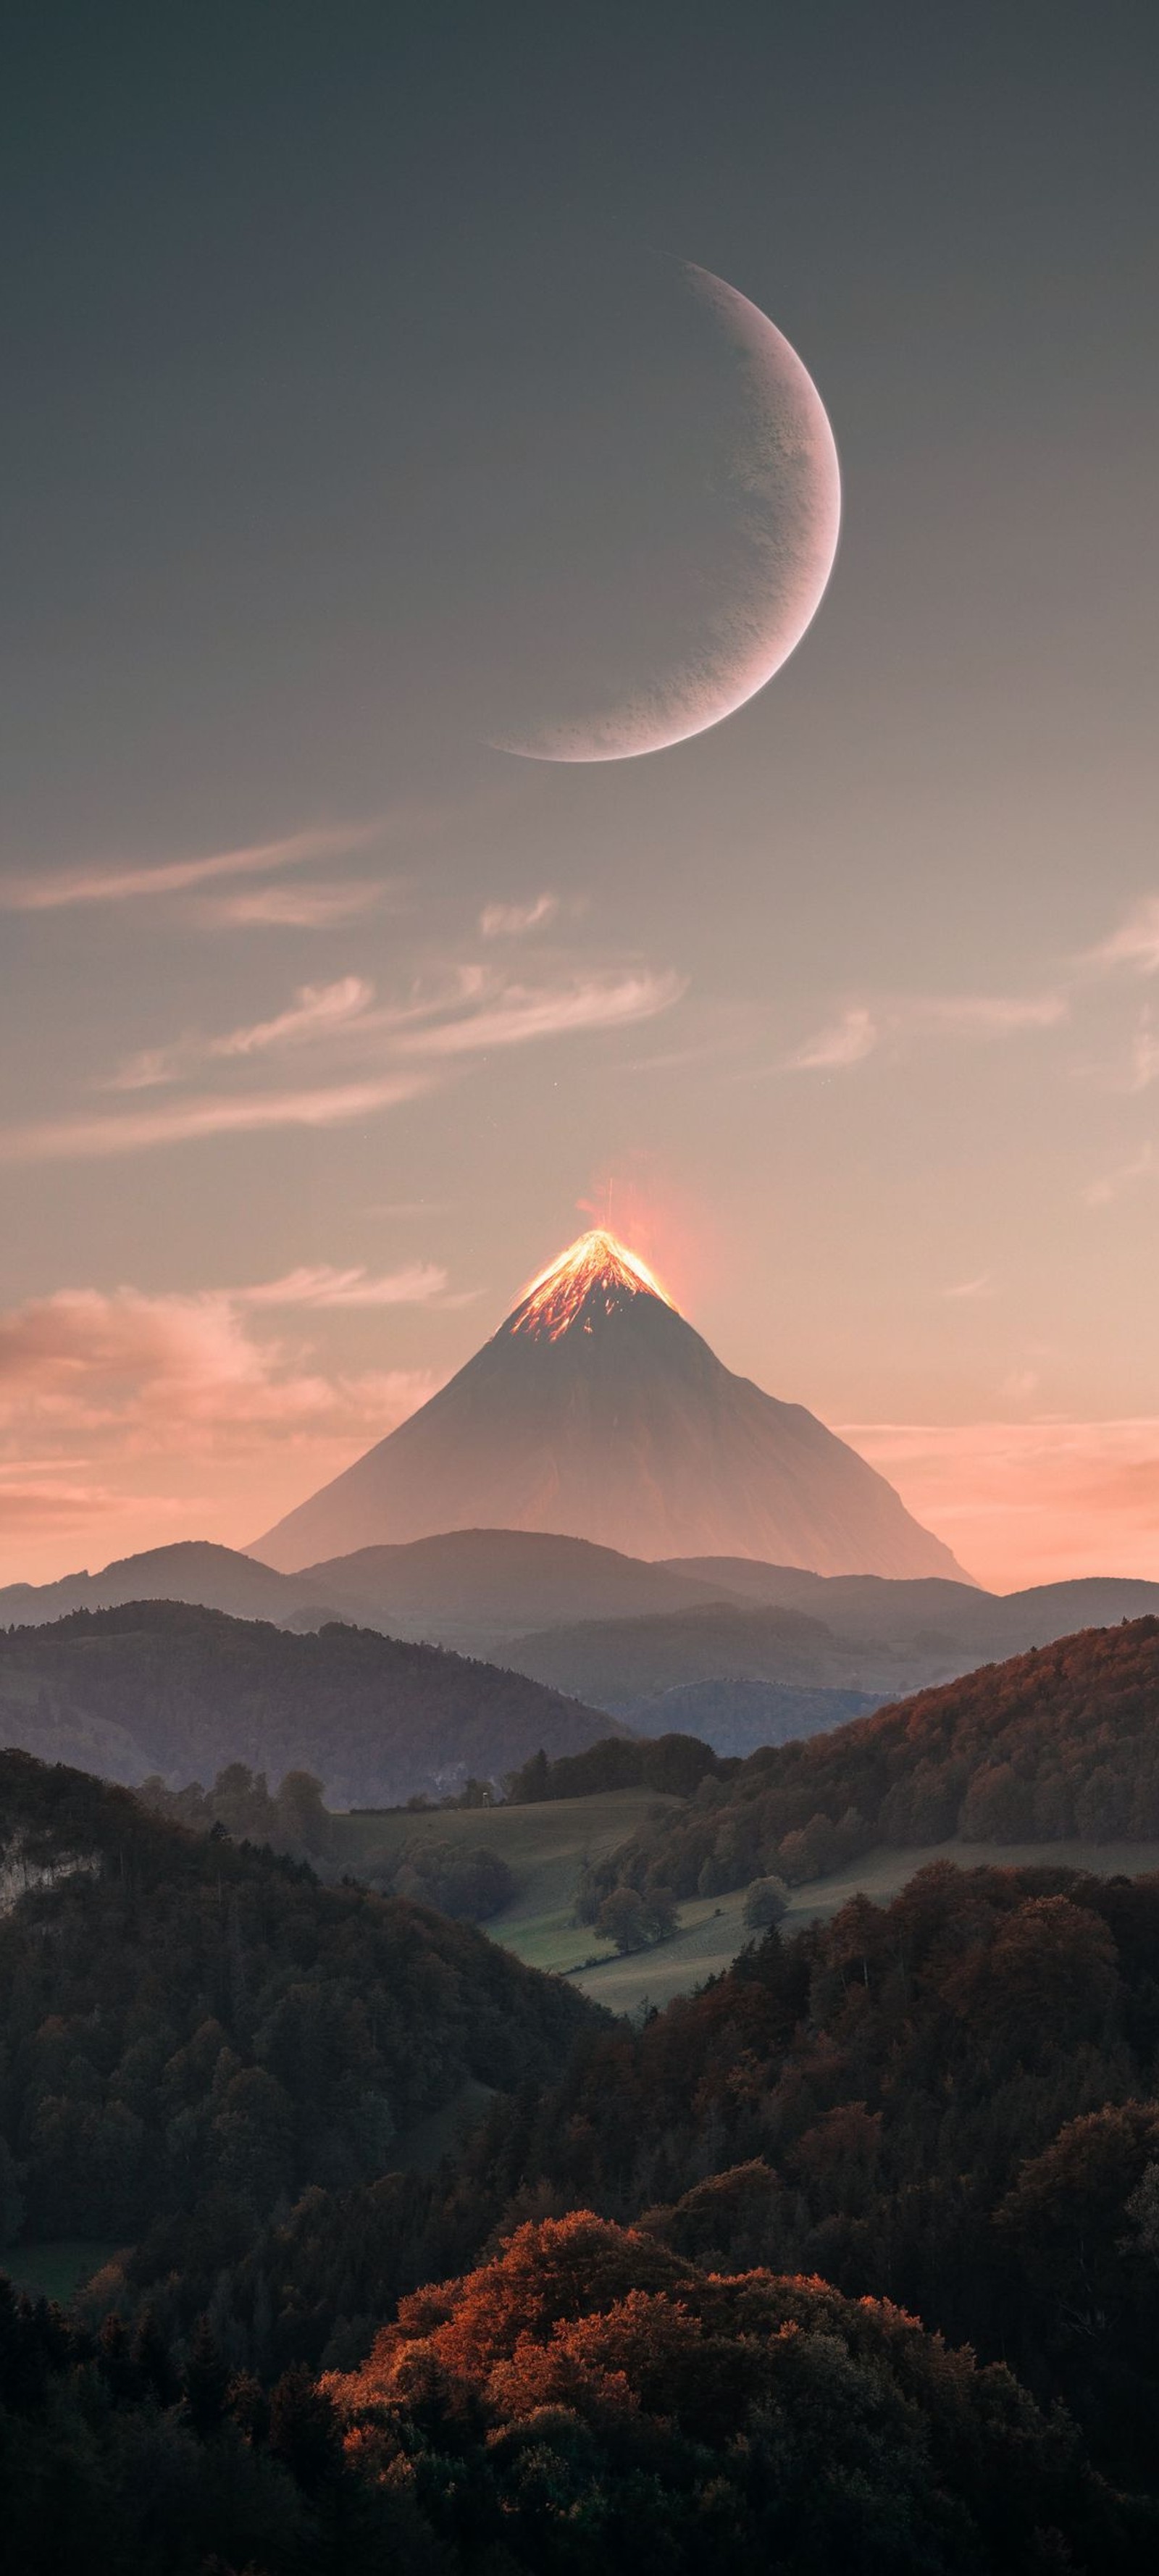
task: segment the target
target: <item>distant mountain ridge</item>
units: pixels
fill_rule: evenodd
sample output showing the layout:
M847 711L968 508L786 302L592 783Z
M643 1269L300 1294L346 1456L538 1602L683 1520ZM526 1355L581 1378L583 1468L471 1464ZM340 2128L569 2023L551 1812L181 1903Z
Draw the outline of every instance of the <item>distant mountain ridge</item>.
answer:
M721 1598L722 1586L588 1542L554 1533L482 1529L442 1533L416 1542L370 1547L286 1575L246 1554L206 1541L178 1542L115 1561L94 1576L84 1571L42 1586L16 1584L0 1590L0 1624L36 1625L79 1609L108 1609L131 1600L170 1599L287 1625L318 1625L326 1617L350 1617L392 1633L478 1655L511 1629L590 1617L649 1614Z
M1159 1583L1093 1577L999 1597L941 1577L824 1576L735 1556L651 1562L560 1534L482 1528L363 1550L286 1575L238 1552L202 1541L173 1544L41 1587L17 1585L0 1592L0 1624L37 1625L79 1609L100 1610L133 1601L172 1599L303 1632L340 1620L404 1640L427 1642L522 1673L647 1732L686 1728L728 1753L749 1749L765 1692L771 1742L782 1740L786 1721L803 1735L858 1712L856 1699L897 1697L1083 1629L1159 1612ZM68 1756L125 1777L123 1731L69 1748ZM682 1715L666 1701L680 1692L690 1694Z
M913 1519L887 1481L802 1406L779 1401L728 1369L668 1299L644 1264L604 1230L582 1237L534 1283L490 1339L429 1402L327 1486L293 1510L253 1545L254 1555L288 1573L362 1548L469 1528L498 1527L567 1534L650 1559L705 1552L738 1554L835 1572L864 1570L897 1577L936 1573L965 1580L949 1549Z

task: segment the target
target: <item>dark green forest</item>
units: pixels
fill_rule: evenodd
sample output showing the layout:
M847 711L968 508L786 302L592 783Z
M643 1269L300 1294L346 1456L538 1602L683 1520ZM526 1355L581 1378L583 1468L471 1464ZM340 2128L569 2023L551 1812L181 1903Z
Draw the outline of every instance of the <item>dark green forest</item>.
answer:
M18 2568L261 2576L397 2565L425 2576L585 2576L594 2558L650 2576L861 2571L1149 2572L1159 2541L1159 1879L1097 1878L1044 1858L1037 1868L926 1867L887 1905L857 1897L831 1920L757 1936L730 1973L633 2029L419 1903L319 1883L308 1861L151 1813L123 1790L11 1753L0 1760L7 1915L0 1922L0 2191L18 2273L21 2243L82 2234L119 2247L65 2316L39 2302L0 2297L0 2471ZM1004 1765L1025 1797L1061 1779L1073 1821L1098 1778L1131 1781L1132 1816L1145 1815L1159 1624L1148 1621L1055 1647L755 1764L722 1763L688 1740L583 1753L578 1772L653 1759L686 1800L648 1833L696 1835L761 1802L859 1794L865 1823L905 1814L924 1763L958 1779L959 1816ZM442 2161L409 2157L407 2136L446 2113ZM544 1754L527 1785L550 1798L568 1779ZM239 1770L234 1832L264 1821ZM290 1786L303 1846L315 1784ZM455 2140L454 2105L469 2099L475 2120Z
M322 1770L336 1805L386 1805L453 1786L469 1773L499 1779L543 1746L549 1754L569 1754L609 1733L609 1719L532 1680L431 1646L397 1641L370 1630L334 1623L305 1635L179 1603L147 1602L95 1612L79 1610L47 1627L0 1631L0 1738L52 1761L64 1760L131 1784L153 1773L208 1779L235 1760L276 1778L293 1769Z
M858 1898L832 1921L785 1937L774 1928L697 1997L673 2003L638 2032L589 2016L559 2078L502 2093L443 2174L398 2173L341 2191L318 2188L263 2228L234 2261L203 2225L157 2231L97 2286L127 2314L160 2299L175 2333L211 2301L234 2360L267 2376L295 2364L357 2364L377 2316L424 2281L464 2269L516 2224L585 2207L646 2232L710 2269L819 2274L848 2297L886 2297L984 2360L1006 2360L1044 2408L1065 2402L1101 2468L1128 2485L1156 2481L1159 2356L1159 1880L1102 1880L1059 1869L963 1871L938 1862L883 1908Z
M235 1762L224 1767L208 1790L195 1782L173 1791L157 1776L142 1782L135 1795L150 1811L205 1834L219 1827L228 1834L309 1861L331 1883L338 1875L335 1820L324 1804L324 1783L308 1772L292 1771L272 1794L264 1775ZM360 1864L360 1882L376 1892L410 1897L458 1920L478 1922L489 1919L511 1901L517 1884L508 1864L492 1850L417 1835L402 1846L367 1851ZM456 1804L483 1805L483 1784L469 1780Z
M595 2563L640 2576L744 2576L766 2564L803 2576L834 2570L973 2576L984 2568L1141 2570L1159 2539L1159 2519L1147 2501L1118 2496L1092 2471L1072 2426L1044 2415L1006 2370L951 2351L885 2302L850 2302L825 2285L755 2270L721 2279L652 2238L581 2213L523 2227L477 2271L410 2297L360 2370L317 2380L291 2368L270 2387L229 2367L207 2319L192 2334L179 2372L147 2315L132 2336L108 2317L96 2333L0 2292L0 2452L10 2564L35 2576L76 2564L149 2576L223 2576L224 2569L406 2571L408 2576L580 2576Z
M308 1864L215 1836L194 1835L149 1815L129 1793L11 1752L0 1757L5 1871L29 1890L0 1922L0 2129L18 2173L28 2235L165 2240L175 2226L223 2262L242 2253L272 2208L314 2184L341 2188L384 2171L393 2139L453 2098L467 2079L507 2087L558 2070L573 2034L593 2012L567 1985L537 1977L475 1931L428 1909L351 1887L321 1888Z
M705 1777L729 1778L739 1770L738 1760L717 1756L708 1745L689 1735L669 1734L653 1738L606 1737L580 1753L549 1759L542 1747L506 1781L508 1799L517 1804L563 1800L643 1785L663 1794L691 1797Z

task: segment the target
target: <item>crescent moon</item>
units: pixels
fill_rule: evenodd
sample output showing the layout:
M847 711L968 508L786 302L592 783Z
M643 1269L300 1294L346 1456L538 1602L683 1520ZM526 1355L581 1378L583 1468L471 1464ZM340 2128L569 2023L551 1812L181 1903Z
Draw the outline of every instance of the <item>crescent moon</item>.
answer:
M494 746L535 760L574 763L620 760L657 752L712 728L761 691L797 647L816 613L829 579L837 548L841 509L840 469L834 436L819 393L798 354L768 316L727 282L692 263L682 263L689 282L729 338L743 375L742 424L728 469L741 541L739 574L731 595L706 620L701 638L671 667L609 710L543 727L525 739L505 738Z

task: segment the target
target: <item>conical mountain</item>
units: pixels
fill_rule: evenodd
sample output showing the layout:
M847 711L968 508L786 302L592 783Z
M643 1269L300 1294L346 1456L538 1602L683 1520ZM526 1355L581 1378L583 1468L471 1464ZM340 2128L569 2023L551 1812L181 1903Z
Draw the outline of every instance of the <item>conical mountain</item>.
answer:
M605 1231L584 1235L534 1283L494 1335L429 1403L255 1543L252 1553L286 1572L370 1545L471 1528L549 1531L581 1537L641 1557L734 1555L837 1573L962 1576L949 1550L909 1515L891 1486L805 1408L778 1401L727 1369L666 1296L643 1263Z

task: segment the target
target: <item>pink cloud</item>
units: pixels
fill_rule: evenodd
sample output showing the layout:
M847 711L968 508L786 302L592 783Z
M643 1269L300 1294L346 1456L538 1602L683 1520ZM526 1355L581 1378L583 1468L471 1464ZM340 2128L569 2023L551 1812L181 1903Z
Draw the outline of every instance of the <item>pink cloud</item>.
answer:
M909 1509L947 1541L976 1578L999 1592L1093 1573L1159 1579L1159 1418L1141 1417L1109 1422L1003 1421L956 1425L842 1425L841 1435L896 1485Z
M335 1036L366 1018L374 996L374 987L360 977L349 975L327 986L301 986L289 1007L271 1019L242 1026L215 1038L186 1037L165 1048L145 1051L131 1059L111 1081L108 1088L132 1091L173 1081L198 1061L228 1060L284 1050Z
M1159 896L1150 896L1142 900L1113 933L1078 961L1083 966L1105 971L1121 968L1147 975L1159 972Z
M93 1560L170 1535L197 1532L241 1544L403 1419L434 1390L430 1372L406 1368L344 1369L295 1341L258 1332L245 1301L254 1291L155 1296L125 1287L112 1293L80 1288L32 1301L0 1317L0 1527L6 1535L4 1580L43 1578L75 1562L74 1546L62 1566L58 1540L80 1532ZM327 1283L361 1284L363 1274L314 1272L271 1284L285 1304L325 1305ZM396 1304L406 1291L420 1298L432 1284L416 1267L395 1277Z
M486 939L520 936L552 919L559 911L559 898L551 894L544 893L528 903L492 903L484 908L479 921L480 934Z
M385 884L360 879L329 884L316 883L267 886L204 899L197 908L197 917L211 928L272 927L306 930L328 929L380 908L395 889Z
M414 1263L395 1273L376 1276L359 1267L340 1270L328 1266L302 1267L277 1280L229 1292L232 1304L252 1308L310 1307L326 1309L374 1308L431 1303L437 1297L441 1303L462 1303L462 1298L446 1300L447 1274L438 1264Z
M897 1044L922 1036L988 1039L1055 1027L1068 1018L1070 1001L1063 991L1024 996L910 996L879 1003L871 1010L864 1006L848 1007L837 1021L821 1029L785 1059L785 1070L835 1070L860 1063L887 1041Z
M275 840L151 866L95 866L40 876L31 875L0 879L0 909L32 913L54 911L78 905L114 902L183 892L216 879L288 868L355 849L376 837L378 826L371 824L331 826L303 831Z
M874 1050L880 1037L880 1029L867 1009L853 1008L846 1011L838 1021L820 1031L786 1059L787 1070L835 1069L849 1066L862 1060Z
M0 1469L0 1531L19 1541L26 1534L61 1533L82 1529L116 1505L117 1497L106 1487L94 1485L80 1486L40 1480L33 1484L13 1483Z
M569 985L540 989L511 986L489 1007L480 1008L472 1016L418 1032L399 1043L405 1052L444 1057L505 1047L545 1038L622 1025L650 1018L671 1007L686 989L683 977L640 969L588 976Z
M419 1077L397 1074L377 1080L299 1091L175 1101L151 1110L93 1117L67 1117L0 1131L0 1163L33 1164L62 1159L101 1159L179 1142L296 1127L319 1129L342 1124L410 1100L424 1087Z

